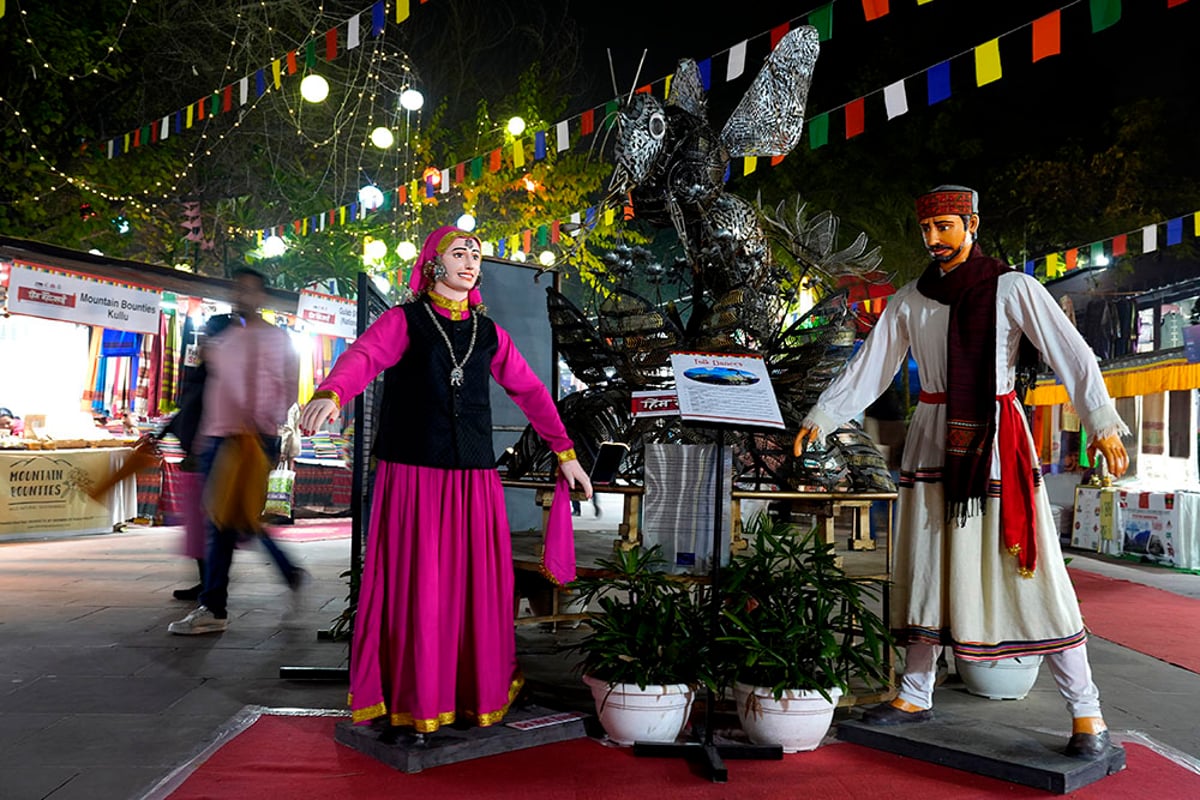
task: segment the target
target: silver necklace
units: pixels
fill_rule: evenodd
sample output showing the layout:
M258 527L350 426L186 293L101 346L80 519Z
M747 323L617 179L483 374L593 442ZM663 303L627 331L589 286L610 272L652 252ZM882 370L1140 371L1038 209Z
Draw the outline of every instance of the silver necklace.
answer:
M478 318L472 309L468 311L472 320L472 326L470 342L467 350L460 363L456 360L453 345L448 335L438 320L430 305L426 303L424 307L433 322L434 326L440 334L447 347L452 365L450 373L450 385L454 387L462 386L464 376L464 367L471 356L475 345L478 322Z

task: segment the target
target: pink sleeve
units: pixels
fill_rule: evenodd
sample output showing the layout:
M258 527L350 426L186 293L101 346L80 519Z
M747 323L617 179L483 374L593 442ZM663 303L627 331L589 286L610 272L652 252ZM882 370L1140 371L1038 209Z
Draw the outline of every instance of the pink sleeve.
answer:
M337 360L326 379L317 387L317 391L332 391L337 395L339 403L344 406L361 392L378 374L398 362L408 346L407 323L402 307L393 307L380 316Z
M566 431L550 393L520 353L507 332L497 324L498 348L492 362L492 376L520 408L536 431L556 453L572 449L573 444Z

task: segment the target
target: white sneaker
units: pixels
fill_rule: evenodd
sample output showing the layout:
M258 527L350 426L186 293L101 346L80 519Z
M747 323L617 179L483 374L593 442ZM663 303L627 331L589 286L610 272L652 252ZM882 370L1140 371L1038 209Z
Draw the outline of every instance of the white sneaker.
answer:
M192 635L226 631L228 627L228 618L216 618L213 613L205 606L201 605L192 611L184 619L169 623L168 630L171 634Z

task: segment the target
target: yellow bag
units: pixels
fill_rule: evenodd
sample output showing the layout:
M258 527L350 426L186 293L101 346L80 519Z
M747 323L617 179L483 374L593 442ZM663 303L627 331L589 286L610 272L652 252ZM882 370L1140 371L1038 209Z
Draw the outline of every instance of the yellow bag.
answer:
M230 436L223 440L215 456L210 475L205 487L204 504L210 518L217 528L236 530L249 533L259 533L262 528L261 517L267 497L267 480L271 467L257 434L244 433Z

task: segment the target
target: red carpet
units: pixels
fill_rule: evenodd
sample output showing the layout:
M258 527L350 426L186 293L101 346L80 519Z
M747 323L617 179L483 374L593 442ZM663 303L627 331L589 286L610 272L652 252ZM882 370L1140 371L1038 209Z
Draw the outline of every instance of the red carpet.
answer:
M1070 574L1080 601L1085 624L1094 635L1196 673L1200 673L1200 636L1195 635L1200 628L1200 600L1194 599L1132 582L1110 578L1082 570L1070 569Z
M1044 798L1046 792L844 743L827 744L812 752L785 756L783 761L728 761L729 783L715 784L684 760L637 757L629 749L608 747L586 738L436 768L416 774L404 774L333 740L336 717L264 716L217 751L168 797L172 800L190 800L271 797L340 800L350 797L444 797L576 800L714 800L718 798L876 798L924 800L986 798ZM1067 796L1100 800L1171 800L1200 797L1200 776L1139 744L1126 744L1128 769Z
M271 524L266 526L272 538L284 542L303 542L340 539L348 539L351 535L351 518L306 518L296 519L293 525L277 525Z

